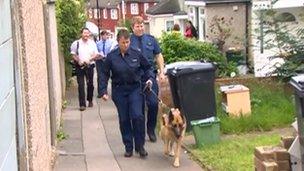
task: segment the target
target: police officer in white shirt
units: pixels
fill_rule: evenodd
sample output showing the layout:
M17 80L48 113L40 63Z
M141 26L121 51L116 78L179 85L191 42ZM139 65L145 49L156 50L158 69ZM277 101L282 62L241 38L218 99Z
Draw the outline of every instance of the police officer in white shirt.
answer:
M93 102L92 101L94 88L93 84L94 66L94 62L98 56L98 52L96 44L93 40L90 39L91 31L87 28L83 28L81 31L81 38L73 42L71 46L71 53L73 57L73 59L76 64L76 72L78 87L79 102L80 110L81 111L85 110L87 105L86 104L86 100L88 101L88 107L92 107L93 106ZM87 89L87 98L85 101L85 81L86 79Z

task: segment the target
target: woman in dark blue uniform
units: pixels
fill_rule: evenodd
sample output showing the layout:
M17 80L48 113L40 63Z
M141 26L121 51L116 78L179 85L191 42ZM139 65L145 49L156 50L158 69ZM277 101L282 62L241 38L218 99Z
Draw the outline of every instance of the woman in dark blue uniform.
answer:
M151 86L152 82L151 79L153 75L151 66L145 57L136 49L129 47L130 43L130 33L126 30L120 30L117 35L117 39L119 47L108 54L101 72L101 78L99 83L101 88L101 93L99 96L106 100L108 100L107 86L109 77L111 76L112 82L112 99L115 104L118 111L120 129L123 142L125 146L125 157L131 157L133 154L134 141L135 143L135 151L138 152L141 157L146 157L148 154L144 148L145 138L145 131L144 114L142 106L143 104L143 96L141 92L141 76L144 72L144 78L147 84Z
M132 18L132 25L133 33L131 36L131 47L139 50L145 58L149 61L152 66L153 72L154 70L152 81L153 83L152 90L156 93L154 94L149 91L145 91L145 102L147 105L147 134L151 142L156 142L157 138L156 137L155 130L157 122L158 106L158 99L156 95L158 95L159 89L156 78L157 76L157 69L159 70L158 77L160 82L161 81L165 80L164 69L164 60L161 51L160 47L156 39L152 36L144 33L144 19L140 16L136 16ZM145 105L142 106L145 108Z

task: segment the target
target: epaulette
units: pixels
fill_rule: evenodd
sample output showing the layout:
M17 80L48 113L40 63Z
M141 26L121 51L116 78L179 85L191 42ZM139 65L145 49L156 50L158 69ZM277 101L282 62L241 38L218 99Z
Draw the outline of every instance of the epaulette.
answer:
M145 34L147 37L155 39L155 37L154 36L149 34Z

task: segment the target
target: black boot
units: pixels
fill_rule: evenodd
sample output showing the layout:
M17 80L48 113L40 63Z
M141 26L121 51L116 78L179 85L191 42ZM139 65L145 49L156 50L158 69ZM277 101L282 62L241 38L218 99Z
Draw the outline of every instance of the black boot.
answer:
M136 152L139 153L139 154L141 158L146 158L144 157L148 156L148 154L146 150L145 151L144 147L140 147L139 149L136 149Z
M132 156L133 154L133 152L131 151L127 151L123 154L125 155L123 156L128 158Z
M147 133L150 141L152 142L156 142L157 140L156 136L154 132L149 132L151 133Z

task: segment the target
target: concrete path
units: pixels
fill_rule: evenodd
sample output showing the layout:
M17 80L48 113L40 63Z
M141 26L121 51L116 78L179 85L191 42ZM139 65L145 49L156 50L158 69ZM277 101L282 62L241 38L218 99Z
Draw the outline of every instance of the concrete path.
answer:
M177 168L172 167L173 158L164 156L162 152L163 146L163 142L158 139L157 143L152 143L147 140L145 147L149 154L146 159L141 159L136 153L130 158L123 157L124 149L122 142L118 124L117 112L112 100L105 102L98 99L94 99L94 107L88 108L82 112L78 111L77 87L72 87L68 93L67 97L69 101L68 108L64 111L63 118L64 132L68 134L68 138L60 142L57 149L59 153L54 169L56 171L139 171L198 171L202 170L200 166L191 160L187 154L183 152L181 155L181 166Z

